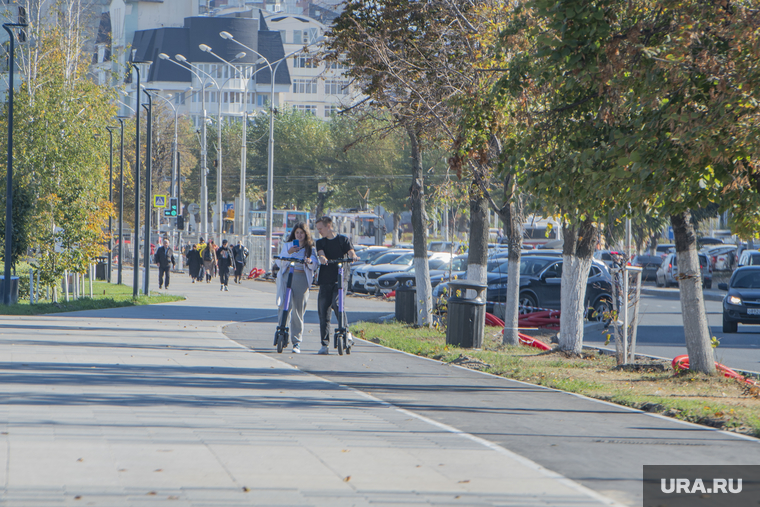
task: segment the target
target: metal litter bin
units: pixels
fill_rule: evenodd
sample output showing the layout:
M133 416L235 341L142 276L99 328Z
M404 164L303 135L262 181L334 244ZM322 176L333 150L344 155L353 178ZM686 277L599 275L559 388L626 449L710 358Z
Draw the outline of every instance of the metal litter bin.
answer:
M482 348L485 325L485 292L488 285L475 282L470 282L466 280L453 280L448 285L451 294L448 300L448 308L446 340L447 344L465 348Z
M98 280L107 280L108 264L108 256L101 256L97 258L97 262L95 272L95 278Z
M396 289L395 306L395 319L399 322L414 324L417 322L417 313L416 294L415 275L400 275L397 277L398 285Z
M19 277L11 275L11 280L10 304L17 304L19 296ZM0 304L4 304L5 284L5 276L0 274Z

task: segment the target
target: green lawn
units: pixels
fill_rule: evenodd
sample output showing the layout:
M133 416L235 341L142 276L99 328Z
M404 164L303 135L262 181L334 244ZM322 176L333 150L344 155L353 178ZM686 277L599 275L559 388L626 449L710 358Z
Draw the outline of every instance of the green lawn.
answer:
M89 298L90 288L89 282L85 281L85 297L75 300L70 292L68 303L60 290L59 293L59 301L55 303L45 299L40 299L40 303L33 304L27 299L20 300L18 304L7 307L0 304L0 315L34 315L120 307L153 304L184 300L183 296L172 295L154 292L148 297L141 295L136 299L132 298L133 291L131 287L124 285L110 284L103 281L95 281L92 286L93 298ZM52 298L52 290L49 294ZM42 296L46 295L43 290Z

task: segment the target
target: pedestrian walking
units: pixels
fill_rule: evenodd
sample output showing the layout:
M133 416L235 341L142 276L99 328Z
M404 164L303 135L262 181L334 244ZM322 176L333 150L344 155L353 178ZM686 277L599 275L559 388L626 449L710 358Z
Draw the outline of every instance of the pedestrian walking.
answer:
M192 244L187 256L188 270L193 284L196 280L201 281L202 277L201 271L202 261L200 253L197 248L198 245Z
M228 245L228 241L224 239L221 246L216 250L217 261L217 265L219 272L220 282L221 284L220 291L228 291L228 285L230 270L232 268L234 261L232 250Z
M332 311L338 312L338 283L344 284L344 280L338 280L339 270L336 264L327 264L328 260L340 259L348 256L352 259L358 259L350 240L345 236L334 232L332 218L325 216L317 220L316 227L321 237L316 243L318 259L321 265L318 277L319 292L318 297L318 310L320 325L321 348L318 353L324 355L329 353L329 340L331 332L330 322Z
M205 245L201 254L201 257L203 261L203 269L205 273L205 277L208 284L210 282L213 275L216 264L216 253L214 245L213 240L209 239Z
M163 245L157 249L154 255L154 261L158 266L158 277L159 289L161 289L162 285L167 289L169 288L170 278L170 268L174 267L175 263L173 255L173 251L170 247L168 239L163 239Z
M249 251L246 247L242 245L242 243L239 239L237 245L233 247L233 255L235 262L235 275L234 279L235 283L241 283L246 262L249 255Z
M289 321L285 324L290 328L293 347L293 353L300 354L300 345L302 340L304 317L309 295L309 289L313 281L314 271L319 267L313 240L307 228L304 223L296 223L293 228L287 240L282 246L279 256L295 258L304 260L304 264L296 263L294 267L294 272L291 284L291 296ZM277 288L278 322L282 321L282 314L285 310L285 295L287 287L287 280L289 273L289 261L279 260L280 268L277 279Z

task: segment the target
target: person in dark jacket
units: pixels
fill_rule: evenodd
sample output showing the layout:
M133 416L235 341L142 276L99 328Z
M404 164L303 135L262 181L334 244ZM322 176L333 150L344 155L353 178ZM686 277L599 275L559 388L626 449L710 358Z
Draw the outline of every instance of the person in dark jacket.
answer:
M228 241L225 239L222 244L216 252L217 265L219 273L221 285L220 290L224 291L228 291L229 271L234 262L232 250L228 245Z
M154 255L154 261L158 266L158 277L159 289L161 289L163 284L167 290L169 288L170 276L170 268L174 267L175 263L173 255L173 250L170 248L168 239L163 239L163 245L157 249Z
M187 256L188 270L192 280L192 284L196 282L196 280L201 281L202 279L201 270L202 260L199 252L196 245L192 244Z
M237 245L232 248L233 256L235 263L235 283L241 283L243 276L243 272L249 252L247 248L243 246L241 241L238 241Z

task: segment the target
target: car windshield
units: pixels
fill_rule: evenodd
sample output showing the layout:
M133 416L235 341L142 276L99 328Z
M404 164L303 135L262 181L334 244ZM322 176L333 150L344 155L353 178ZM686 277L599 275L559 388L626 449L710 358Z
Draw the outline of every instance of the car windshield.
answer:
M507 273L508 269L508 259L495 259L487 262L487 272L496 273Z
M432 259L430 260L429 261L429 269L432 270L438 270L447 269L449 264L447 261L440 259Z
M370 257L371 257L373 253L376 253L376 250L369 249L365 249L358 252L357 253L358 257L362 260L366 260Z
M390 263L394 260L401 256L401 253L387 253L380 256L370 263L372 265L385 264Z
M525 259L521 259L520 268L520 275L528 275L530 276L539 274L547 265L555 260L542 259L529 258Z
M760 289L760 271L754 269L750 271L740 272L736 273L731 285L732 288L741 288Z
M467 257L462 257L458 258L453 259L452 268L455 271L462 271L466 270L467 262Z
M413 253L408 253L410 254L405 254L390 262L390 264L397 265L409 265L412 263L414 255Z

